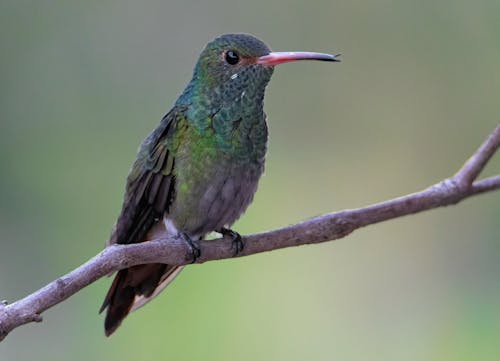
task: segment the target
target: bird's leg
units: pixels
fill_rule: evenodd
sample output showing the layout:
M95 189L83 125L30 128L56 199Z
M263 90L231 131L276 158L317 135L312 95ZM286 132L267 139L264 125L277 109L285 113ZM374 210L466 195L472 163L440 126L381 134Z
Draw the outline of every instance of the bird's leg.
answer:
M224 236L229 236L232 240L231 249L234 249L234 253L233 256L235 256L239 254L244 248L244 243L240 234L230 229L223 227L215 231L221 234Z
M192 259L191 263L195 263L198 258L200 257L201 253L200 247L197 241L193 240L190 236L183 232L181 232L180 235L185 242L187 243L190 248L190 252L192 257Z

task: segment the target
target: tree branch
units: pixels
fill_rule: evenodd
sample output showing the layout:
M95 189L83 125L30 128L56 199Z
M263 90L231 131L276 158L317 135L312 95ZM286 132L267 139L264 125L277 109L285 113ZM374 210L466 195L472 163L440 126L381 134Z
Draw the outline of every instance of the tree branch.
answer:
M289 247L318 243L341 238L362 227L395 218L457 203L471 196L500 189L500 174L480 181L475 181L489 160L500 146L500 126L499 124L476 152L454 176L419 192L359 209L345 210L316 217L288 227L243 237L245 247L238 257ZM139 244L123 245L112 245L79 267L28 296L11 304L4 302L0 303L0 342L12 330L24 324L41 321L41 313L66 299L85 287L109 273L140 264L153 263L166 263L176 265L182 265L190 263L190 250L183 240L173 236ZM201 256L197 259L197 263L229 258L233 257L232 240L223 238L200 242Z

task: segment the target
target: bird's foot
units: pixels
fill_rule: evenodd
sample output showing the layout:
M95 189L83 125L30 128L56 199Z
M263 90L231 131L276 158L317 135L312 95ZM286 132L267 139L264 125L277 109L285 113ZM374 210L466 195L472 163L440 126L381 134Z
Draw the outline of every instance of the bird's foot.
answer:
M201 250L198 242L194 240L185 233L183 232L180 234L183 239L188 245L190 248L191 259L191 263L195 263L197 259L201 256Z
M235 250L233 256L235 256L239 254L244 248L244 243L242 238L240 234L230 229L226 228L223 227L216 231L224 236L229 236L232 240L231 249Z

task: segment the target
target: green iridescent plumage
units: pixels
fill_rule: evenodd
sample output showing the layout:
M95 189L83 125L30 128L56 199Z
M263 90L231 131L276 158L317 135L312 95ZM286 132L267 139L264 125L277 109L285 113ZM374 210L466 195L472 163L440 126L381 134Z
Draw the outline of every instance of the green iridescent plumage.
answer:
M272 53L265 44L251 35L241 34L227 34L214 40L208 44L201 54L194 71L192 79L171 110L165 115L160 124L144 141L128 177L123 207L109 242L123 244L144 242L166 234L178 233L187 238L191 244L213 231L238 236L235 232L225 229L235 222L251 202L264 167L267 139L267 128L263 106L264 91L276 64L293 60L312 59L335 61L335 57L329 55L312 53ZM183 267L162 264L151 264L138 266L120 271L115 278L100 311L107 309L105 329L107 336L113 332L129 312L145 304L169 284Z

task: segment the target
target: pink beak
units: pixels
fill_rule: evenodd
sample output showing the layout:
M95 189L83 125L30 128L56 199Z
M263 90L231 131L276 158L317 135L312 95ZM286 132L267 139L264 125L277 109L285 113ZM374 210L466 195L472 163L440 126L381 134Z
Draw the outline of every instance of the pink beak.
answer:
M284 63L302 60L315 60L324 61L339 62L340 60L336 58L341 54L333 55L321 53L309 52L272 52L257 59L257 64L261 64L267 66L273 66Z

